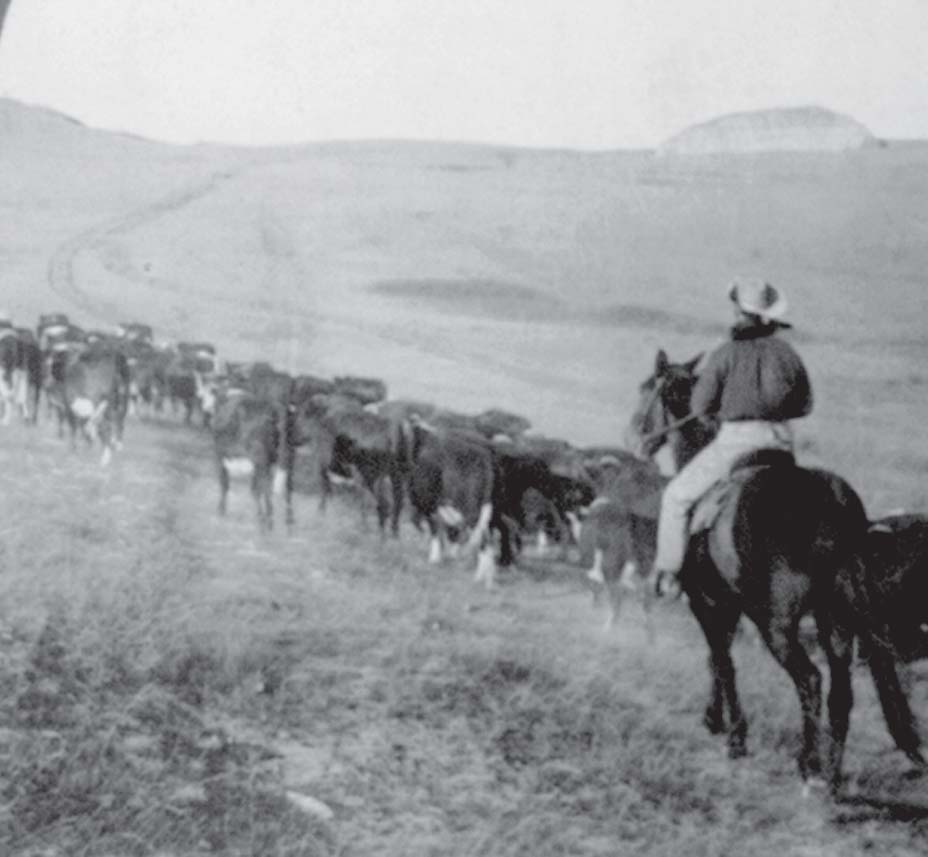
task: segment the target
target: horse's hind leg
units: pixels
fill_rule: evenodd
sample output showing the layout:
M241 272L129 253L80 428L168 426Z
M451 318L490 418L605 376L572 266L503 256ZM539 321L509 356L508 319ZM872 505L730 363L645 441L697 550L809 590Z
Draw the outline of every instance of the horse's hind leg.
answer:
M839 789L841 782L843 757L853 699L851 671L854 646L854 632L849 619L822 609L815 613L820 642L826 653L830 670L830 686L828 698L828 713L829 723L826 761L828 781L833 794Z
M821 762L819 752L819 737L821 709L821 673L811 660L799 639L799 614L795 615L779 621L775 615L770 618L767 627L761 629L765 642L776 659L792 678L798 694L802 713L802 739L798 762L800 773L805 782L821 773ZM840 699L840 688L835 697L837 703Z

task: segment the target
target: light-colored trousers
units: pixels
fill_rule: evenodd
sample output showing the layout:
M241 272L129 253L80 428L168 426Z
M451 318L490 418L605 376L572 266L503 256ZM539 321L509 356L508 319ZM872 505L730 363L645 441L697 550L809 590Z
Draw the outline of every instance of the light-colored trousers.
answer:
M716 437L673 477L666 487L662 496L657 539L657 554L654 565L660 571L675 573L682 567L689 538L688 530L690 513L697 502L715 483L728 477L735 461L744 454L761 449L793 450L793 436L791 426L784 422L777 423L762 421L723 422Z

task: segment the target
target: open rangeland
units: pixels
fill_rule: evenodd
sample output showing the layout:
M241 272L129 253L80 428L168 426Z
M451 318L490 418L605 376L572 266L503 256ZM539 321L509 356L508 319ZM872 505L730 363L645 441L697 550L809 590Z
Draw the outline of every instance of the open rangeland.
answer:
M742 700L751 722L750 758L732 763L700 724L708 682L705 648L694 621L680 604L661 608L652 644L633 604L606 635L581 572L565 564L529 563L492 594L474 588L465 563L428 567L424 539L406 521L397 543L360 528L354 509L318 515L314 498L298 498L296 533L258 537L245 485L234 485L228 518L216 517L217 490L207 435L167 419L128 422L125 448L104 471L95 453L69 450L49 422L0 430L0 854L475 854L922 854L928 844L928 787L892 748L866 670L858 670L846 762L851 802L801 794L794 761L799 718L792 686L767 653L748 638L735 645ZM582 154L400 143L330 145L247 151L207 146L176 148L90 131L52 115L0 101L0 259L4 307L22 323L57 309L92 327L132 319L151 323L161 337L212 339L229 359L265 359L292 370L380 375L394 395L427 398L464 412L502 405L530 416L539 430L582 443L616 443L658 346L686 358L724 333L724 283L735 270L760 270L788 292L817 395L816 412L802 429L800 456L847 476L875 515L895 507L925 510L927 352L923 271L928 260L928 223L923 212L928 148L901 145L852 154L677 161L640 153ZM928 680L918 664L908 674L913 706L928 726Z

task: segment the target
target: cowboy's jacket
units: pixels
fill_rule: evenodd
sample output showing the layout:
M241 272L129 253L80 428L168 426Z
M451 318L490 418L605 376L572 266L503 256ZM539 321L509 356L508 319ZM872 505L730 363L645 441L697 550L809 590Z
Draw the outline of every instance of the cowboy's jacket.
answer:
M813 398L808 374L798 354L788 343L775 334L785 324L739 324L732 328L730 340L712 352L704 362L691 398L692 413L715 417L723 422L753 420L780 422L805 416L812 410Z

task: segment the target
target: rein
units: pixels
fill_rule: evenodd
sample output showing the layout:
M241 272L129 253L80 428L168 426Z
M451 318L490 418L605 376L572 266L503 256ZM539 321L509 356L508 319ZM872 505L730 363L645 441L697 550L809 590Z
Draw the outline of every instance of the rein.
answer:
M663 437L681 427L688 424L694 420L699 418L699 414L691 413L686 416L675 420L660 428L639 437L637 442L644 444ZM665 382L665 378L660 378L656 380L654 388L646 407L641 409L641 413L648 414L652 408L661 396Z
M692 413L684 417L676 420L668 424L662 428L641 436L639 439L642 444L662 437L700 417L699 414Z

